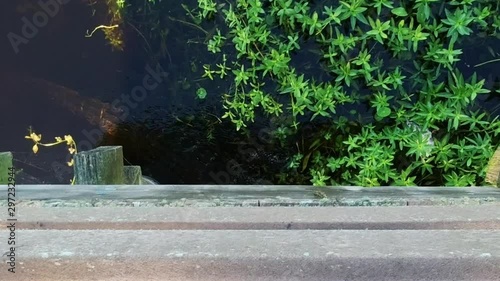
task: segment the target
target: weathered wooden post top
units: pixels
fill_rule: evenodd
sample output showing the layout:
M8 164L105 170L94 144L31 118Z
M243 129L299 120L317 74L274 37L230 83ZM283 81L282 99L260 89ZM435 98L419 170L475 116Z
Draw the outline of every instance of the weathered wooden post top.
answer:
M11 168L13 164L13 156L11 152L0 152L0 184L7 184L8 182L9 174L8 176L9 170L9 168Z

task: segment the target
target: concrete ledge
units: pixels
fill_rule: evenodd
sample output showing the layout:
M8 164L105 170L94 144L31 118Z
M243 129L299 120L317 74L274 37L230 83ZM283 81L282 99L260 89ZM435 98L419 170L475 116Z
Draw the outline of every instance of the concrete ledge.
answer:
M239 231L235 230L211 231L186 230L170 231L145 230L141 231L121 230L103 230L99 231L85 230L19 230L18 262L17 273L13 275L4 269L0 273L0 279L5 280L225 280L497 280L500 275L500 248L498 231L430 230L419 231L403 230L394 231L378 230L373 231L351 230L319 230L271 231L253 230ZM1 230L0 236L6 237L6 230Z
M16 224L18 229L37 229L41 230L56 229L67 229L80 230L85 229L104 230L177 230L182 229L217 230L272 230L321 229L325 230L346 229L377 230L432 229L500 229L500 205L481 205L479 206L428 206L382 207L375 208L359 207L339 207L305 208L283 207L253 208L230 207L216 208L209 207L203 208L181 207L164 208L104 207L62 208L25 207L18 210ZM0 229L4 229L9 223L0 219Z
M374 188L352 187L329 187L295 186L249 186L227 185L86 185L79 186L62 185L19 185L16 194L18 206L77 207L123 206L160 206L177 207L192 206L198 207L217 206L400 206L423 205L463 205L472 204L476 205L489 203L500 204L500 188L488 187L473 187L469 188L447 187L382 187ZM0 206L6 203L6 193L0 193Z

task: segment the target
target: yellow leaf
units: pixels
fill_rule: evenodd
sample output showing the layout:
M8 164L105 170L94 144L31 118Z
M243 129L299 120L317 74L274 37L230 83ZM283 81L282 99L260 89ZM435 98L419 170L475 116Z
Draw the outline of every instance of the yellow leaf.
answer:
M60 137L55 137L55 140L58 142L62 142L62 138Z
M41 134L39 135L34 134L36 133L31 133L30 136L30 138L34 140L35 142L39 142L41 140L42 136Z
M33 152L36 154L38 151L38 146L35 144L32 148Z
M70 154L74 154L76 150L72 147L68 148Z
M72 166L74 165L74 159L70 159L72 160L69 162L67 162L67 165L71 167Z
M70 144L74 143L74 142L73 138L69 135L65 135L64 138L67 143Z

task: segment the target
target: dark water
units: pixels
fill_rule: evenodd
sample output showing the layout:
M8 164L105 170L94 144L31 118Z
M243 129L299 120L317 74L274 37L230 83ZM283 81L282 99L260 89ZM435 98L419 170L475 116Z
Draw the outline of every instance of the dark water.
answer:
M41 148L35 156L31 150L32 142L24 139L29 127L42 134L42 141L49 142L55 137L70 134L78 142L80 151L101 145L123 145L126 164L141 165L144 174L151 176L161 183L255 183L261 180L273 181L273 174L278 172L286 159L285 153L258 135L268 125L260 124L253 126L246 136L236 133L231 122L219 122L220 110L220 99L214 98L201 102L194 99L197 84L192 83L188 89L185 80L199 78L202 74L193 72L191 62L198 63L196 52L190 53L189 46L186 42L189 38L181 38L186 27L182 24L174 22L167 40L169 56L159 60L151 60L152 54L145 48L142 37L131 27L125 28L126 49L122 52L115 51L108 45L102 33L98 32L90 39L84 35L98 25L106 23L106 15L92 17L92 10L87 1L73 0L60 7L60 11L38 30L28 42L19 44L17 54L7 36L11 32L22 35L23 17L32 20L33 16L39 9L36 1L10 1L2 4L0 33L2 37L1 44L0 85L2 92L0 103L0 151L13 151L16 159L14 164L24 172L21 180L30 183L46 182L67 183L71 177L70 170L65 167L67 152L65 147ZM158 64L168 75L154 89L148 92L146 99L127 107L128 113L114 134L103 132L98 125L60 105L50 93L54 92L53 85L60 85L75 91L82 97L94 97L105 103L112 103L117 100L124 104L123 95L130 95L133 88L142 84L143 77L148 74L147 67L157 69ZM42 79L50 84L41 87L29 83L33 79ZM28 7L27 12L19 11L19 6ZM209 96L214 97L215 93L209 89Z
M197 81L202 75L202 63L207 63L205 55L198 51L205 36L186 25L170 19L164 43L168 53L163 57L155 56L160 40L150 40L146 45L143 36L130 25L125 26L125 51L115 51L107 44L102 32L97 32L91 39L84 36L97 25L106 24L107 14L98 11L93 17L87 0L70 0L42 27L25 43L20 44L17 54L7 36L11 31L19 35L24 24L22 18L33 19L33 14L39 11L36 1L5 1L1 4L0 45L0 151L13 151L16 157L15 165L24 170L23 181L34 183L67 183L72 176L64 164L68 158L65 147L42 148L36 156L31 151L31 142L24 139L30 126L43 135L43 140L50 141L56 136L71 134L81 146L80 151L101 145L123 145L126 164L141 165L144 174L153 177L161 183L229 183L252 184L262 182L273 183L290 155L295 152L293 141L283 147L269 138L269 133L277 124L260 119L243 134L236 132L232 124L218 119L222 112L218 85L207 88L209 95L207 100L199 101L194 98L196 89L207 82ZM104 103L124 102L123 95L130 96L134 87L142 85L148 66L156 70L159 64L166 75L161 76L161 83L148 92L145 99L127 107L129 111L115 132L103 131L99 126L89 121L89 117L74 113L53 99L54 85L59 85L76 92L82 99L95 98ZM469 67L490 58L483 46L494 46L500 54L498 40L493 44L489 41L466 45L460 67L466 78L476 71L481 79L487 79L487 88L493 88L500 77L499 63L488 64L479 68ZM170 1L172 6L162 18L168 21L168 17L186 19L179 1ZM301 52L294 60L314 71L315 59ZM493 110L500 102L494 94L484 106ZM304 132L317 130L316 125L308 124ZM33 79L41 79L48 84L29 83Z

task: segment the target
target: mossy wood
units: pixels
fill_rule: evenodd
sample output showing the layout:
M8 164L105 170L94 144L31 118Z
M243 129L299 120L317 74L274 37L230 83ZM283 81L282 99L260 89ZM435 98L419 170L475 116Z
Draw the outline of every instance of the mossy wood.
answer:
M124 184L127 185L147 185L156 184L156 183L143 176L141 167L136 165L132 165L128 166L124 166Z
M6 184L10 181L8 181L9 175L9 168L12 167L13 156L11 152L0 152L0 184Z
M486 171L486 183L498 187L500 187L500 148L497 148L497 149L491 159L489 160L488 165Z
M124 169L124 178L125 182L123 183L130 185L137 185L141 184L142 173L141 168L140 166L125 166Z
M75 172L76 184L86 185L121 184L125 183L125 177L123 159L123 151L121 146L103 146L92 150L78 153L75 156Z

